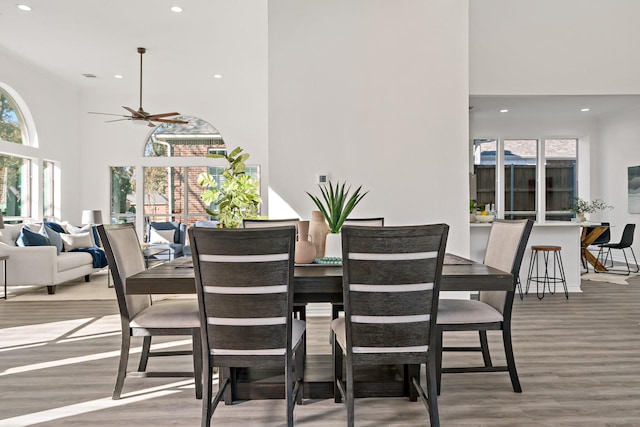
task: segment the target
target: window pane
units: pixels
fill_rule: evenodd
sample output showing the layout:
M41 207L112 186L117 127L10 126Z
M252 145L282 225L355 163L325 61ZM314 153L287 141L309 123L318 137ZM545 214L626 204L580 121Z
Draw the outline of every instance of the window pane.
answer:
M136 193L135 168L130 166L128 167L111 167L111 223L135 223L136 216L135 195Z
M572 214L566 210L570 200L577 195L576 187L577 177L577 139L553 139L555 140L544 140L545 168L545 177L546 213L545 218L548 220L559 220L570 221Z
M4 90L0 88L0 139L6 141L18 144L26 144L27 140L27 133L23 117L14 100Z
M159 126L155 129L149 138L145 147L145 157L188 157L199 156L203 157L210 151L226 153L226 147L221 135L216 128L203 120L193 117L178 116L176 119L187 120L189 124L174 124L166 123Z
M476 181L476 194L471 194L470 198L475 199L478 203L478 207L481 211L486 204L495 204L496 164L496 159L497 141L494 139L483 139L481 140L474 140L474 173Z
M537 153L537 140L504 140L505 195L505 219L521 219L528 218L536 220L536 175Z
M30 195L29 191L30 187L30 160L12 156L0 155L0 206L5 216L25 218L30 216L29 207L30 209Z
M56 195L56 166L54 162L48 161L43 161L43 218L56 218L56 208L59 204Z

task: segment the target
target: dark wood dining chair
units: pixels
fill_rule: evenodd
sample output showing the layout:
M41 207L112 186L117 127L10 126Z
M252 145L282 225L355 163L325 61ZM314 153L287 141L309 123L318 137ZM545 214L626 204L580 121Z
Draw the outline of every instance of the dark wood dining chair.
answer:
M287 426L293 426L293 413L296 400L302 401L305 348L305 322L292 317L294 265L295 226L269 228L239 229L189 228L189 235L191 244L200 314L203 348L203 381L204 385L202 415L202 426L209 426L216 407L223 398L230 405L235 399L234 394L238 378L237 367L282 368L285 372L284 395L286 399ZM220 367L219 390L213 398L212 381L213 367Z
M447 224L395 227L358 227L346 226L342 228L343 274L343 285L345 316L332 321L331 326L334 333L333 351L334 359L334 398L338 402L345 398L347 409L347 426L353 426L355 416L354 387L354 367L366 365L405 365L404 388L409 391L410 399L415 401L419 395L428 410L431 426L439 426L436 385L436 348L437 342L436 323L439 289L448 231ZM422 363L426 365L427 393L420 385L419 367ZM343 377L343 364L346 354L346 383Z
M437 364L438 394L441 390L441 373L494 372L509 372L514 393L522 391L517 373L511 335L511 316L516 284L522 261L533 225L532 220L497 220L492 223L485 251L484 264L511 273L513 277L513 288L508 291L480 291L477 300L463 299L441 299L439 303L437 326L438 330L438 346L440 350ZM482 353L485 366L442 367L442 351L477 351ZM480 347L443 347L443 335L444 331L479 331ZM487 330L502 330L502 338L506 360L506 366L493 366L490 355L487 334Z
M152 303L151 295L126 295L126 278L145 270L145 261L133 223L112 225L98 225L98 232L105 250L116 293L120 315L122 333L120 359L115 387L112 395L112 399L119 399L124 385L125 377L137 376L160 377L190 376L195 378L196 398L202 398L202 373L200 323L197 300L168 300ZM192 355L194 372L146 372L148 358L154 356ZM153 336L168 336L172 335L191 335L193 343L193 350L163 351L151 351L151 340ZM131 337L143 337L143 344L138 372L127 372L131 341Z

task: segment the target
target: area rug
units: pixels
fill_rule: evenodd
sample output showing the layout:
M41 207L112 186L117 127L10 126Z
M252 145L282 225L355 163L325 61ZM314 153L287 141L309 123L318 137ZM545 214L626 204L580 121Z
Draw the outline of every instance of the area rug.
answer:
M637 274L623 275L619 274L605 273L586 273L581 276L581 280L604 282L622 285L628 285L628 279L637 276Z

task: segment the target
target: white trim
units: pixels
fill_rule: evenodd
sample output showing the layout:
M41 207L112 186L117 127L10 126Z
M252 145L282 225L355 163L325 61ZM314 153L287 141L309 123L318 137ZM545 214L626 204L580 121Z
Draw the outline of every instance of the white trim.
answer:
M254 349L250 350L228 349L219 349L215 348L210 350L210 354L214 356L229 355L248 355L265 356L269 355L278 356L286 354L286 348L266 349Z
M212 325L235 326L256 326L279 325L286 324L286 317L270 317L248 318L229 318L207 317L207 323Z
M226 262L230 263L259 262L264 262L283 261L289 259L289 253L280 253L278 254L250 255L213 255L203 254L199 255L199 260L203 262Z
M405 323L426 322L430 320L430 314L426 314L422 315L393 316L370 316L352 315L350 320L354 323L384 324L395 323Z
M432 251L428 252L399 253L349 253L347 258L354 260L388 261L403 260L409 260L428 259L435 258L439 255L437 251Z
M423 346L394 347L353 347L353 353L399 353L420 352L424 352L428 351L429 346L425 345Z
M203 289L205 293L212 294L266 294L287 293L288 289L287 285L274 285L270 286L251 286L245 287L239 286L235 287L225 286L204 286Z
M433 290L433 282L429 283L408 284L398 285L381 285L359 284L350 284L349 287L350 291L359 292L404 292L427 291Z

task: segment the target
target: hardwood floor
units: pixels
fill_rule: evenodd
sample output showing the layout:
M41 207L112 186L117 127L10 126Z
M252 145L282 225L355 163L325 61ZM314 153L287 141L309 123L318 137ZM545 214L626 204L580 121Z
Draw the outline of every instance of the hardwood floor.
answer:
M467 374L444 374L439 404L441 424L448 426L640 426L640 277L630 279L630 285L583 282L584 293L571 293L568 302L561 292L539 300L531 293L522 301L516 299L514 311L514 344L523 394L512 393L507 373ZM115 301L10 301L0 301L0 426L196 426L200 424L201 401L194 399L193 380L178 378L128 378L125 383L123 400L114 401L110 399L117 367L119 343L119 323ZM420 402L412 403L404 398L368 398L356 400L356 424L360 426L400 426L429 425L426 410ZM284 400L241 402L230 406L220 405L214 414L213 425L230 426L280 426L286 424ZM333 426L346 424L346 409L331 399L307 400L295 409L296 426ZM309 318L309 353L329 353L327 318ZM150 369L190 369L190 357L150 360ZM445 354L445 364L451 365L463 362L481 363L480 355ZM490 337L494 360L502 360L501 340L497 334ZM475 342L476 336L447 334L445 340L456 343ZM175 341L168 338L158 341L171 346ZM190 345L186 336L178 345ZM138 362L135 354L131 366Z

